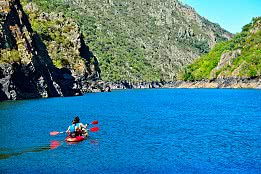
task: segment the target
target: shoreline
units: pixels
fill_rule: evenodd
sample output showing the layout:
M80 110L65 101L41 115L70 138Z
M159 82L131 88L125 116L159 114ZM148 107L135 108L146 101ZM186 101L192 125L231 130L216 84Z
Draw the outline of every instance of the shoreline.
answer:
M61 97L74 96L80 96L89 93L106 92L110 92L113 90L136 89L142 89L165 88L165 89L172 88L195 89L253 89L261 89L261 77L253 77L251 78L228 78L208 80L194 81L185 81L179 80L172 82L146 82L134 83L126 81L116 82L111 82L97 81L89 86L90 87L82 89L78 88L81 93L76 93L72 95L62 96L47 96L43 97L37 93L38 95L34 93L19 93L19 98L1 98L1 92L4 94L9 92L7 91L0 91L0 97L0 101L13 100L21 100L41 98Z
M115 83L109 82L108 81L106 87L110 89L106 91L108 91L120 89L139 89L160 88L209 88L213 88L220 89L218 88L231 89L240 89L244 88L248 89L261 89L261 79L260 77L257 77L253 78L230 78L218 79L210 80L190 81L185 81L179 80L172 82L147 82L133 83L125 81Z

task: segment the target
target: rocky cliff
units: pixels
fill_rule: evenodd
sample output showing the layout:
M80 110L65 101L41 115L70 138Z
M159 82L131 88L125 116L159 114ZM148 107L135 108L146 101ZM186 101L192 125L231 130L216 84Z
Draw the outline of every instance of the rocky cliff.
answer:
M31 22L24 10L19 0L0 0L0 49L1 53L0 62L0 100L14 99L21 99L45 97L70 96L75 95L80 95L84 92L90 91L94 89L103 90L103 84L98 83L100 72L96 57L90 51L84 42L78 26L69 20L64 20L62 24L52 26L57 28L57 36L65 35L66 31L58 33L60 27L64 28L67 27L74 27L67 31L67 35L73 35L69 38L65 38L71 46L66 46L50 37L39 34L32 27ZM35 16L38 20L52 21L56 18L61 21L63 17L41 13L39 11L39 16ZM53 54L61 53L56 58ZM48 43L42 38L47 37ZM28 8L33 7L32 3Z

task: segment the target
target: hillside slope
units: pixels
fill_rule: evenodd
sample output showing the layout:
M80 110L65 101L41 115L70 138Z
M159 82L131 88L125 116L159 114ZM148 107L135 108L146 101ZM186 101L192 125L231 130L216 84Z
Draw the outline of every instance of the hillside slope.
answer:
M102 79L106 81L117 81L124 80L136 82L145 81L172 81L176 79L177 73L181 67L190 63L201 54L206 53L219 41L228 40L232 35L224 30L218 25L210 22L197 14L193 8L182 4L177 0L167 0L163 1L159 0L87 0L83 1L69 0L32 0L36 3L44 10L49 11L64 12L66 16L76 19L83 33L86 37L86 42L94 52L100 62L101 74Z
M187 80L192 80L213 79L232 78L250 78L261 77L261 17L253 18L252 22L244 26L241 33L239 33L230 40L226 42L222 42L217 44L208 54L204 55L198 59L193 63L186 68L182 76L182 79Z

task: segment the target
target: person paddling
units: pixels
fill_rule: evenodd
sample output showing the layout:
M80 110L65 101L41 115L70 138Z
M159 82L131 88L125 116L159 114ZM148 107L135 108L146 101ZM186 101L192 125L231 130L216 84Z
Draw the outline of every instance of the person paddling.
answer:
M80 118L78 116L74 118L74 120L76 124L76 130L80 135L84 134L86 138L87 136L88 138L88 131L86 130L88 125L89 124L84 125L80 122Z
M79 131L77 131L76 120L73 120L72 123L73 124L69 126L66 132L69 136L70 137L75 138L75 137L80 135Z
M98 120L94 120L94 121L88 124L83 125L83 124L79 122L81 121L80 120L78 116L72 121L72 125L70 125L66 131L65 131L68 135L67 139L68 138L76 138L78 135L78 137L82 136L83 133L86 137L87 139L88 135L88 131L92 132L96 132L99 131L99 127L93 127L89 129L87 129L87 127L89 124L93 124L94 125L98 124ZM53 131L49 133L51 134L50 135L54 136L60 134L65 132L63 132ZM82 138L84 138L83 136Z

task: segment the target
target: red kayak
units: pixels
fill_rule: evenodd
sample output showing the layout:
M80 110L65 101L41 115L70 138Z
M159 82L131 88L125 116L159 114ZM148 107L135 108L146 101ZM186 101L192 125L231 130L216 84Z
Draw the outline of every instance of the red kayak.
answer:
M77 136L74 138L68 136L66 139L67 142L77 142L82 141L86 138L83 136Z

